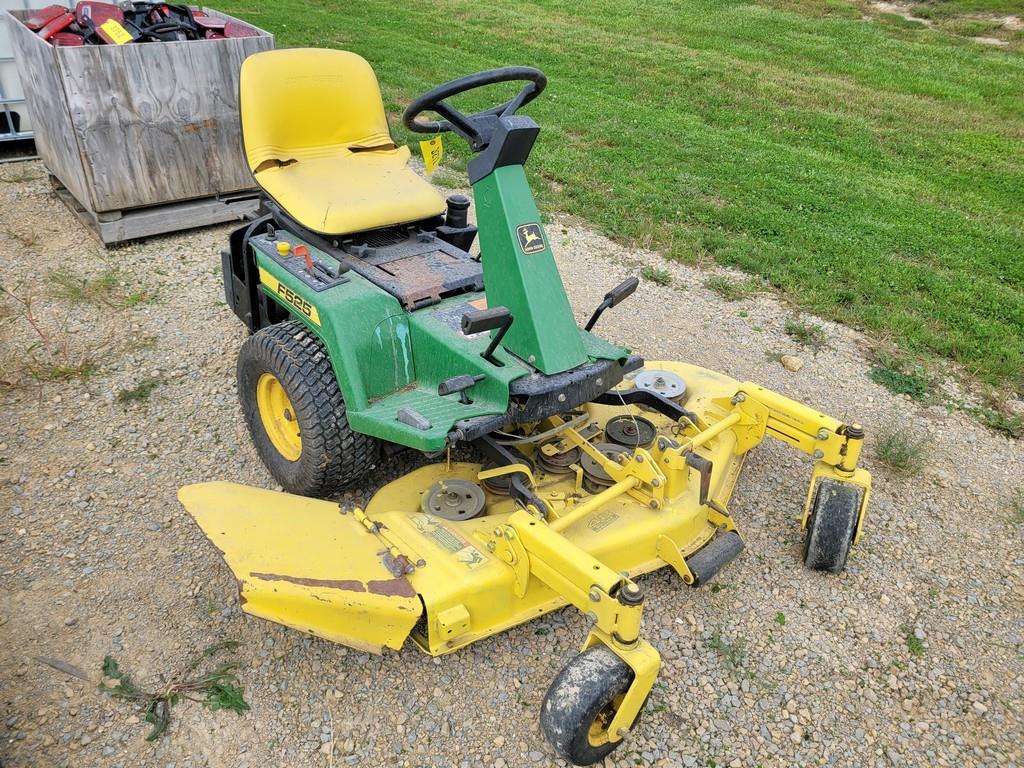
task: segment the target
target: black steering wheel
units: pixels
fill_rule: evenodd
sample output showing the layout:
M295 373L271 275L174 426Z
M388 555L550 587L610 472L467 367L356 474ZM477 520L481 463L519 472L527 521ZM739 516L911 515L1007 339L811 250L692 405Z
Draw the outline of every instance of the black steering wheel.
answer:
M547 83L547 78L539 69L523 66L514 66L494 69L465 76L436 87L413 100L403 114L403 124L412 132L430 134L453 131L467 140L474 151L480 151L487 146L498 118L513 115L519 109L540 95ZM515 97L497 106L469 115L464 114L447 103L446 99L484 86L511 81L528 81ZM429 111L435 112L445 119L438 121L421 121L416 119L423 113Z

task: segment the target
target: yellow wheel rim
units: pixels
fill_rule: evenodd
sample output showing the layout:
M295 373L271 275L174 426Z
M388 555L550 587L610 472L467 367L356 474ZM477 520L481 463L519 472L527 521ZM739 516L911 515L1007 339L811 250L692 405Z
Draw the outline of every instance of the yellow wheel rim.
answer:
M274 447L282 457L289 461L296 461L300 457L302 447L299 424L292 404L284 388L278 379L273 374L263 373L257 382L256 391L257 405L265 431Z
M608 729L617 711L625 697L623 693L615 696L611 702L599 712L594 721L592 722L588 731L588 740L591 746L596 747L602 746L610 742L611 738Z

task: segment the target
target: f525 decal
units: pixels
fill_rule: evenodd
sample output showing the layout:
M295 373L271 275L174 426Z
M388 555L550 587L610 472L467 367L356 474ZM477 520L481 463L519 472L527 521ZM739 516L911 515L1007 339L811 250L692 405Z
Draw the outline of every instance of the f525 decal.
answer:
M281 282L261 266L259 270L260 281L268 290L296 311L307 318L316 325L320 326L319 316L316 307L303 297Z

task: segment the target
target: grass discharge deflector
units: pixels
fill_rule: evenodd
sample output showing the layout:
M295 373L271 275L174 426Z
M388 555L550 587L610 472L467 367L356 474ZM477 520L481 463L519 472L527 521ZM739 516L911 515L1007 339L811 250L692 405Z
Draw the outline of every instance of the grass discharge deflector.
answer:
M540 128L517 111L542 93L547 80L536 68L512 67L475 74L436 88L412 102L403 118L418 133L455 132L475 153L468 167L480 230L468 223L466 197L443 198L408 166L409 150L392 142L375 76L367 63L351 52L285 49L254 55L242 64L241 109L246 157L266 197L265 215L233 233L223 264L227 300L252 333L239 352L238 391L255 447L287 494L226 483L187 486L179 497L223 555L239 582L244 611L347 645L376 652L411 642L431 655L444 654L568 604L591 621L581 654L560 672L543 700L541 726L558 754L580 765L596 762L620 743L637 719L659 669L659 654L640 634L644 597L636 576L669 565L687 585L702 585L744 548L727 504L747 452L770 436L816 458L802 519L805 564L838 573L862 530L871 477L858 466L863 432L759 386L680 362L649 362L591 333L600 316L635 290L635 278L611 289L582 331L575 322L523 169ZM440 459L382 487L363 511L323 500L361 478L399 445ZM467 116L447 100L473 88L508 81L526 82L513 100ZM462 443L474 446L480 462L451 462L449 449ZM423 122L423 112L435 112L443 121ZM479 234L480 258L468 251Z

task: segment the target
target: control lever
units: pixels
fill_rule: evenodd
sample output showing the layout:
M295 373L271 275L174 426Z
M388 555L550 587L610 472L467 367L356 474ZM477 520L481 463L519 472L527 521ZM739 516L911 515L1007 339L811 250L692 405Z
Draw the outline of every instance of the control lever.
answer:
M461 325L463 334L468 336L485 331L499 329L487 348L481 355L486 360L496 366L500 367L504 365L493 357L494 352L514 320L510 311L504 307L497 307L480 310L474 310L463 315Z
M685 460L688 466L698 471L700 479L699 494L699 502L702 506L706 506L727 517L730 516L728 512L718 504L709 498L710 484L713 468L713 462L692 452L685 455Z
M438 386L438 393L441 397L458 392L460 396L460 403L470 405L472 402L467 393L467 390L487 377L483 374L474 375L470 374L464 374L455 376L441 382Z
M637 289L640 280L634 276L624 281L605 294L604 298L591 317L583 330L590 332L604 311L615 306L622 301L630 296Z

